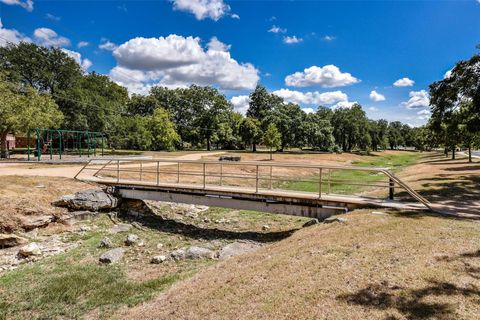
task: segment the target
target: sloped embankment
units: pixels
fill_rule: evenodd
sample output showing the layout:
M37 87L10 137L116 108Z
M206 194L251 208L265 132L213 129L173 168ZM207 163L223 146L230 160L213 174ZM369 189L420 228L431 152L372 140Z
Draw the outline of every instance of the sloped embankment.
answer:
M480 294L480 223L466 220L457 220L413 214L381 214L368 211L359 211L348 215L346 223L319 224L296 232L293 236L252 253L226 260L175 286L155 300L134 308L121 315L126 319L301 319L404 319L408 318L473 319L480 313L478 301Z

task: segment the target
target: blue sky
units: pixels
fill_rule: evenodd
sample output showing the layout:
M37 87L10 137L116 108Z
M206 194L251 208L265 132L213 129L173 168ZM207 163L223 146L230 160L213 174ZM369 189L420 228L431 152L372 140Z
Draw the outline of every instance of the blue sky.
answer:
M474 47L480 43L480 1L261 1L194 0L149 1L76 1L0 0L0 46L7 41L17 42L21 40L62 47L89 71L109 74L113 80L129 88L130 92L146 93L151 86L158 84L173 87L185 86L193 83L216 86L231 99L238 111L245 111L249 93L258 82L287 100L298 103L307 111L315 110L318 104L336 107L358 102L363 105L369 117L376 119L400 120L411 125L422 125L428 117L428 84L443 78L458 60L468 58L479 51Z

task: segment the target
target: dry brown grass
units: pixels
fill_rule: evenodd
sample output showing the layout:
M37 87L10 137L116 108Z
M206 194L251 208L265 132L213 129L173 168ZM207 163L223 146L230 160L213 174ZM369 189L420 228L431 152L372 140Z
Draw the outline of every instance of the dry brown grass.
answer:
M359 211L347 216L349 222L315 226L299 231L289 238L267 246L254 253L238 257L215 265L191 279L177 285L155 300L123 313L119 316L126 319L343 319L475 319L480 313L480 254L478 245L480 226L479 222L455 220L412 214L373 215L368 211Z
M441 210L453 213L464 213L478 215L480 216L480 160L475 158L473 163L469 163L467 157L459 155L456 160L452 160L439 153L426 153L417 164L413 165L402 171L399 175L401 178L433 203L440 207L441 205Z
M51 206L51 202L66 194L69 194L84 189L92 188L94 186L67 178L50 177L8 176L0 176L1 183L0 194L0 232L11 232L20 228L22 224L22 218L26 216L37 215L60 215L67 210Z

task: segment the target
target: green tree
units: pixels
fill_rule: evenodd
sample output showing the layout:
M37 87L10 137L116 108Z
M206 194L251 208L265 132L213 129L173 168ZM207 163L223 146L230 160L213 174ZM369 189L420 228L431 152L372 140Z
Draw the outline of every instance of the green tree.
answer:
M170 115L165 109L161 108L156 108L151 118L152 147L155 150L174 150L176 145L180 142L180 137L176 131L174 123L170 119Z
M471 162L471 148L476 136L480 133L480 70L478 66L480 65L480 55L478 53L468 60L458 62L453 69L449 76L430 85L430 101L432 114L431 118L430 125L439 136L443 136L443 141L446 148L450 146L452 150L452 158L455 158L455 150L457 145L466 144L469 150L469 159Z
M246 145L252 145L252 151L256 152L256 146L261 140L262 136L262 132L260 128L260 124L258 120L250 117L245 117L242 121L239 128L239 132L243 142Z
M29 86L21 86L7 81L4 75L0 75L0 153L1 157L5 157L6 151L6 137L8 133L24 132L25 133L34 128L45 127L50 127L57 128L63 119L63 116L54 101L47 95L40 94L34 89Z
M395 121L390 123L388 127L388 131L387 136L388 134L388 140L390 147L391 150L395 150L398 146L406 144L405 143L401 132L403 125L400 121Z
M302 135L305 145L310 146L313 150L330 151L334 150L335 141L333 135L333 128L329 120L324 118L323 109L320 112L308 114L303 122L302 127Z
M278 149L281 145L281 136L275 124L271 123L272 124L269 124L264 136L263 140L265 145L269 148L270 148L270 160L273 160L273 148Z
M334 111L332 118L332 124L334 128L333 134L337 144L341 146L343 151L350 152L352 149L357 148L365 150L371 145L371 139L368 130L368 119L360 104L355 104L349 108L339 108Z
M83 72L77 62L60 49L52 47L48 48L37 45L33 43L22 42L18 44L8 44L4 47L0 47L0 68L8 72L10 76L15 78L24 84L27 84L36 89L42 92L47 92L51 94L55 94L74 87L81 77Z

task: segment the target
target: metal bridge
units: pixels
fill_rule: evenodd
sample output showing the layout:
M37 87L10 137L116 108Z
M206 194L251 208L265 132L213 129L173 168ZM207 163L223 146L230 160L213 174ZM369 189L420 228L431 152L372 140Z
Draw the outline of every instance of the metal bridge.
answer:
M418 210L430 210L431 206L429 202L388 170L383 168L352 167L302 163L289 163L269 161L230 162L224 161L161 160L92 159L75 175L76 179L114 187L116 192L123 198L175 202L303 216L314 217L322 219L334 214L342 213L359 208L392 208Z

